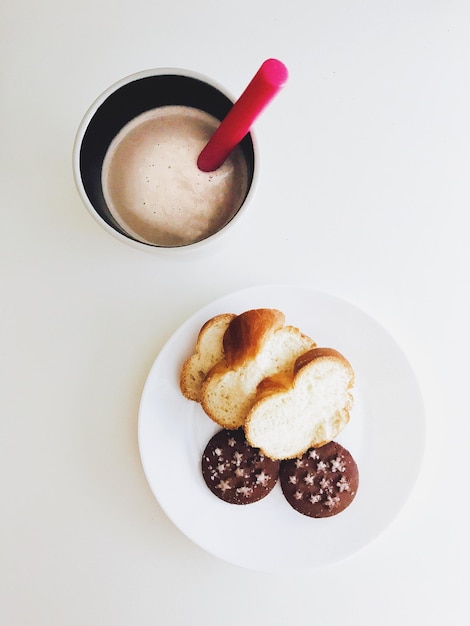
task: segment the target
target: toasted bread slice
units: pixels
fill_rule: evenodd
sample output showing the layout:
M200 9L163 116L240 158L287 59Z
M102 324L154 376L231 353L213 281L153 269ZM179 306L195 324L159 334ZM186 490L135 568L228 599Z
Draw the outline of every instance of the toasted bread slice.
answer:
M333 440L349 422L353 399L351 391L354 383L354 371L344 356L335 350L328 348L314 348L299 357L295 363L293 376L284 375L269 377L262 381L258 387L257 399L247 416L244 428L247 440L253 447L260 448L265 455L273 459L284 459L300 457L309 447L319 447Z
M257 385L268 376L282 372L291 373L296 358L316 345L314 341L292 326L284 326L285 317L283 313L275 309L252 309L237 316L229 323L223 339L224 349L224 358L215 365L204 380L201 392L201 406L209 417L223 428L236 429L244 425L245 419L255 400Z
M196 344L195 352L184 362L180 375L180 389L185 397L196 402L200 402L202 384L208 372L216 363L222 359L224 354L223 345L223 336L230 322L235 316L235 314L225 313L216 316L210 319L204 324L199 332Z

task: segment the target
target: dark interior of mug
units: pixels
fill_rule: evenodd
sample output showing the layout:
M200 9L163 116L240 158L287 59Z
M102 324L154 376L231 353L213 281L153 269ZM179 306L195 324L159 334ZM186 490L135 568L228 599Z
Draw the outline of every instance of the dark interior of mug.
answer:
M101 180L102 166L108 147L117 133L132 119L144 112L160 106L171 105L180 105L192 107L208 112L220 120L224 118L232 106L232 101L214 87L196 78L174 74L166 74L139 78L120 87L109 95L96 111L85 130L80 151L80 173L85 191L96 212L113 228L127 237L132 238L128 233L124 232L112 217L104 199ZM250 188L254 171L254 151L251 137L249 133L241 143L248 170L248 189Z

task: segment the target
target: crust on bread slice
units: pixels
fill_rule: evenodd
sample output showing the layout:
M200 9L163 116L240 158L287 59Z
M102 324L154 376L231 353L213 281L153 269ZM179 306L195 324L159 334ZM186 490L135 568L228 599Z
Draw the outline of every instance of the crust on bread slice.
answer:
M224 354L223 343L223 336L230 322L236 314L226 313L215 316L207 321L202 327L199 332L194 353L184 362L180 374L180 388L183 395L188 399L198 402L201 400L201 390L202 384L207 374L214 365L223 358Z
M284 326L285 317L283 313L275 309L253 309L236 316L229 324L223 338L224 358L215 365L204 380L201 392L201 406L209 417L223 428L236 429L244 425L246 417L256 398L256 389L261 380L271 375L284 372L291 373L296 359L302 354L316 345L314 341L292 326Z
M353 401L351 390L354 384L354 372L350 364L342 354L331 348L314 348L299 357L295 363L292 376L280 375L265 378L258 386L257 399L247 416L244 428L247 440L254 447L260 448L267 457L280 460L299 457L311 447L319 447L333 440L349 422Z

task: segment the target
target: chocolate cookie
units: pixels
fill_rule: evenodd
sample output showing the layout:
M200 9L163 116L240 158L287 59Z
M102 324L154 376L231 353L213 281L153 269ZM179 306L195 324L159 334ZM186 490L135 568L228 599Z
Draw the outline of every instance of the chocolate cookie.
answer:
M202 473L205 481L210 490L219 498L231 504L247 504L255 502L263 498L272 490L278 479L280 462L272 460L265 456L256 448L251 447L246 441L243 429L233 430L223 429L214 435L207 444L202 457Z
M351 504L357 492L359 481L358 468L349 451L336 442L331 442L321 447L309 449L302 457L281 462L280 473L280 482L283 493L290 505L301 514L316 518L328 517L338 514Z

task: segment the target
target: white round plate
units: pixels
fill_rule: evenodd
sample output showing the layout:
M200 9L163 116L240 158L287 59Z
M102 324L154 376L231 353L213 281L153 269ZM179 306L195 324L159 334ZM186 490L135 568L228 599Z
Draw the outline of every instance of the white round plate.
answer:
M153 493L168 516L185 535L208 552L231 563L258 571L275 572L322 567L346 558L364 547L381 533L395 517L409 495L418 473L424 446L424 414L420 391L407 359L389 334L369 316L354 306L336 297L297 286L266 286L250 288L227 295L207 305L185 322L167 342L153 364L144 388L139 413L139 445L144 471ZM359 467L360 481L357 497L346 510L334 517L322 519L309 518L298 513L287 503L278 484L263 500L247 505L232 505L219 500L205 485L200 468L202 453L209 439L220 428L207 417L198 404L183 398L179 388L179 373L184 360L193 353L197 335L203 323L216 314L225 312L240 313L250 308L279 308L286 315L286 324L297 326L320 346L332 347L343 353L353 366L356 377L354 392L355 402L350 421L337 440L351 452Z

